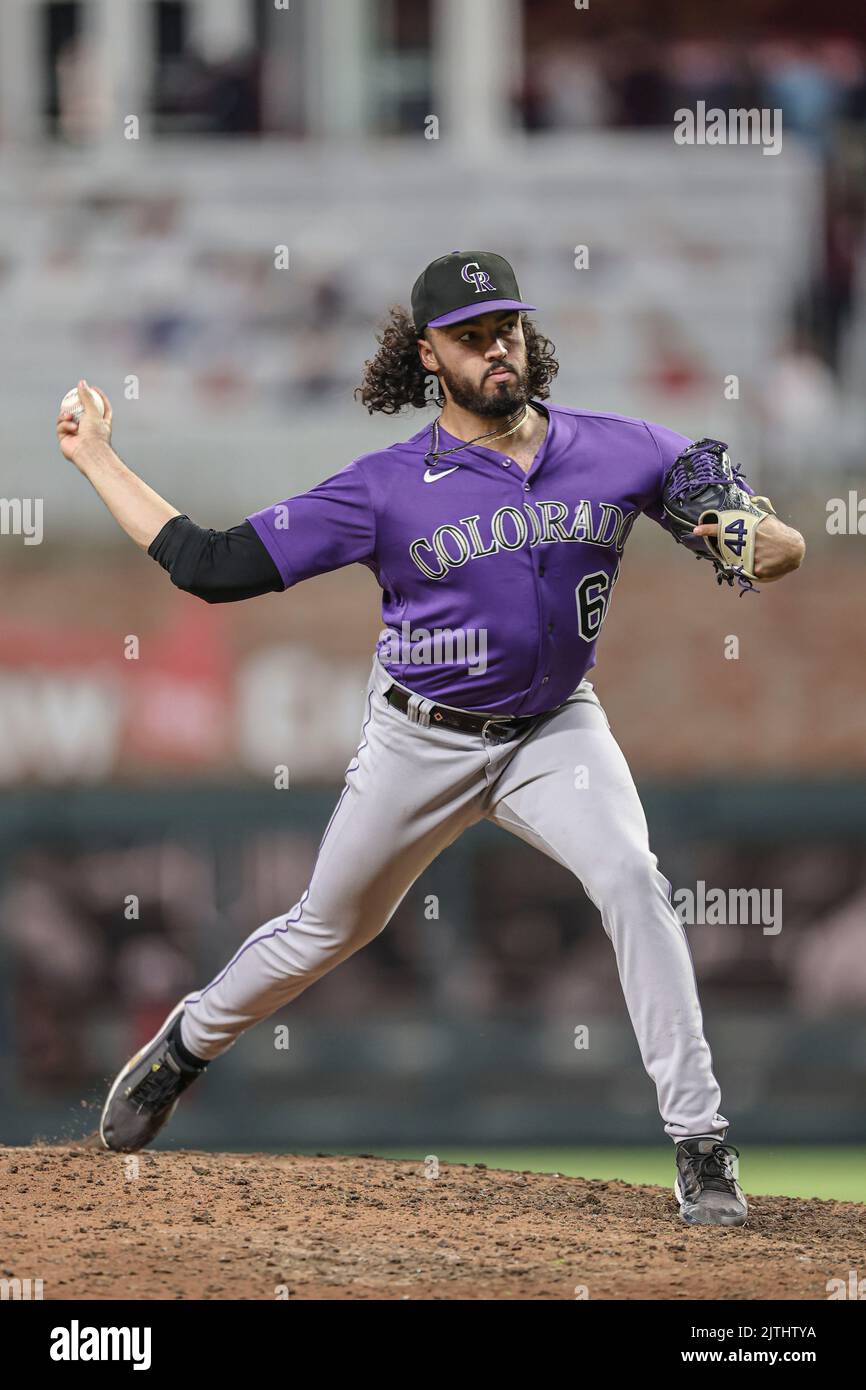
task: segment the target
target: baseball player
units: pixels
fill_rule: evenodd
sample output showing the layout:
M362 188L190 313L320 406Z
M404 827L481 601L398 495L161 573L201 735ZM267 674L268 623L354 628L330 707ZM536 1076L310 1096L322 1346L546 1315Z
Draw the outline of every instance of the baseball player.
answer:
M552 405L547 396L558 367L551 344L530 321L511 266L496 253L468 250L442 256L424 269L411 292L411 313L393 308L356 394L371 413L439 404L440 414L404 441L359 457L309 491L266 508L225 532L202 528L139 479L110 448L112 409L103 395L104 417L80 382L84 416L61 413L56 426L62 451L86 476L127 534L169 573L174 585L210 603L252 598L357 562L371 568L382 590L383 631L372 663L359 743L320 845L311 881L295 906L255 929L213 980L180 1001L155 1037L122 1068L107 1095L99 1130L105 1147L124 1152L143 1148L163 1129L183 1092L250 1027L271 1015L381 932L420 873L470 825L487 818L571 870L602 915L645 1068L654 1082L665 1131L675 1143L676 1196L683 1219L692 1224L741 1225L748 1216L703 1026L690 949L649 843L646 820L634 783L592 684L587 679L631 527L644 512L715 566L719 580L746 591L798 567L804 540L748 490L720 440L697 441L640 419Z

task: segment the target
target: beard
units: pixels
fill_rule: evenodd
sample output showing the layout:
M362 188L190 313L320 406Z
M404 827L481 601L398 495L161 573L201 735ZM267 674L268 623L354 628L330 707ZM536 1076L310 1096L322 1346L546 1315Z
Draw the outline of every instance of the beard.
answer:
M458 377L440 366L439 374L440 380L446 387L455 404L480 417L497 419L509 417L525 406L529 398L528 373L526 369L513 368L514 375L502 382L495 383L493 390L485 389L486 377L478 388L464 377Z

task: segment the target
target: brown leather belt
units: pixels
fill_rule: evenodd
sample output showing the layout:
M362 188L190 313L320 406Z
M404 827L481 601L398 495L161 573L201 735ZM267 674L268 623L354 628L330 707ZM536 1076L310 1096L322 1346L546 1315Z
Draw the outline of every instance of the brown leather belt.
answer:
M429 711L430 725L450 728L469 734L481 735L495 742L504 742L517 737L532 727L543 715L513 717L476 714L433 703ZM397 685L391 685L384 695L388 703L401 712L407 715L411 693Z

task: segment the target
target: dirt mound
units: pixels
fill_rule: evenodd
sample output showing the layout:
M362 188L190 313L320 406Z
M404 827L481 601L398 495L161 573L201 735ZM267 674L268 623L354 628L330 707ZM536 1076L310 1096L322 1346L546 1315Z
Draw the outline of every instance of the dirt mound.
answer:
M686 1228L680 1221L669 1189L442 1164L436 1176L425 1164L364 1157L314 1157L157 1152L123 1157L85 1147L0 1148L0 1278L42 1279L44 1299L276 1299L573 1299L580 1295L594 1299L827 1299L827 1281L866 1269L866 1205L772 1197L753 1198L748 1226L737 1230Z

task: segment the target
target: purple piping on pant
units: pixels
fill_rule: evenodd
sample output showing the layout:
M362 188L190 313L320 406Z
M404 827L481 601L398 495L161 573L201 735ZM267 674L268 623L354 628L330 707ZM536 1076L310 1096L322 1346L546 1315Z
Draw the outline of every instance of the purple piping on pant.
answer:
M245 952L259 943L287 930L288 926L297 924L301 920L303 907L310 891L308 887L297 905L299 916L293 919L288 917L279 925L266 933L246 942L217 977L197 995L186 999L185 1004L198 1003L213 988L220 983ZM337 804L327 825L318 847L316 861L317 862L326 838L333 824L344 797L349 789L348 777L359 768L359 754L367 745L366 731L372 717L372 700L373 690L368 698L368 713L361 730L362 739L357 748L356 753L345 774L346 781Z

